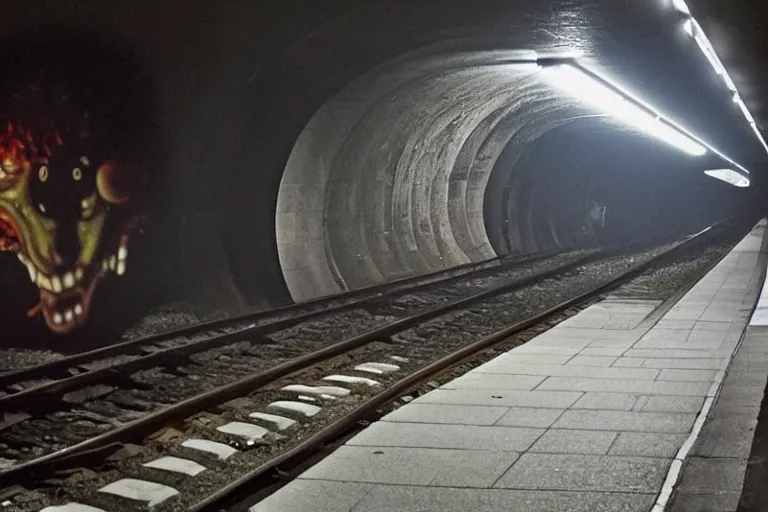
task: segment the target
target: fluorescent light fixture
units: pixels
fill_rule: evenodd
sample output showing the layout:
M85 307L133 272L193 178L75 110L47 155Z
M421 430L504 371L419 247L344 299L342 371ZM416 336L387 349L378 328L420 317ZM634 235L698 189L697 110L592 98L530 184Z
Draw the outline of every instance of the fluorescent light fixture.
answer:
M683 27L687 34L693 37L694 35L695 30L693 24L693 19L689 19L684 22Z
M580 69L571 65L566 64L552 67L551 81L558 87L611 116L615 117L638 130L655 137L693 156L700 156L708 153L706 148L674 127L662 120L658 114L646 110L639 106L638 102L626 97Z
M690 15L690 10L684 0L672 0L672 4L674 8L678 10L679 12Z
M737 89L732 79L717 55L711 43L698 23L691 15L690 11L684 0L672 0L673 7L688 16L683 25L684 30L693 37L702 52L705 56L716 73L721 76L727 88L733 95L733 100L739 107L764 149L768 152L768 145L762 135L753 117L740 97Z
M731 169L717 169L713 170L707 170L703 172L709 176L718 179L736 187L744 188L750 186L750 179Z

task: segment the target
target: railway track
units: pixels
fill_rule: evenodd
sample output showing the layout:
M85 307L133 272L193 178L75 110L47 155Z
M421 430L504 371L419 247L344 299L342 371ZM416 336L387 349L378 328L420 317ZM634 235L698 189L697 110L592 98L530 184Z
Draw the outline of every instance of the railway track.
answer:
M55 482L57 472L105 458L125 442L135 442L171 423L213 440L226 443L249 455L255 447L279 447L278 455L249 461L249 466L258 466L222 491L220 482L205 490L211 497L191 506L190 510L214 510L256 479L320 446L425 378L553 315L600 293L637 274L649 266L689 249L712 232L706 231L661 249L638 252L632 260L626 256L582 255L539 272L520 273L521 269L508 270L508 280L488 290L488 276L483 276L482 291L469 275L460 285L453 283L439 295L434 291L391 296L368 305L385 319L382 325L350 335L342 328L340 337L328 337L323 347L303 347L276 358L264 356L263 348L271 346L279 350L287 339L306 331L306 324L294 323L287 328L287 338L265 338L267 331L260 330L256 352L252 341L237 342L238 336L229 339L219 347L243 344L238 350L272 364L254 370L252 365L239 372L233 359L224 359L228 382L184 399L172 393L173 384L160 388L170 398L161 408L151 411L141 410L141 402L131 404L136 415L96 435L86 431L85 439L42 454L38 453L0 472L0 488L33 480ZM31 416L9 425L0 434L4 443L13 427L27 425L40 434L35 418L43 414L60 414L55 420L62 422L71 411L63 412L67 392L81 392L80 399L89 404L100 401L100 393L113 397L124 391L126 374L144 368L134 361L150 362L152 368L163 368L142 381L142 376L129 379L128 389L157 387L157 376L168 376L172 383L194 375L188 369L195 353L188 348L194 341L157 350L146 355L105 368L90 369L81 374L33 386L0 398L20 406L35 396L36 407L20 413ZM237 442L219 427L245 421L257 426L261 435ZM308 422L316 423L316 433L297 444L286 441L281 428ZM574 298L551 297L545 281L581 283ZM521 295L541 295L541 307L516 307ZM89 386L103 387L95 392L82 393L80 375L98 375L85 381ZM201 429L199 413L213 410L217 412ZM606 276L599 284L583 277L596 273ZM148 450L147 457L167 452L168 446ZM117 472L154 471L135 467ZM286 421L282 426L274 421L277 414ZM183 446L172 449L190 455ZM355 324L359 319L353 316L346 320ZM356 407L347 412L350 400ZM100 506L99 496L91 501Z
M211 389L218 390L249 381L249 376L267 371L278 361L290 361L305 354L322 353L323 346L332 353L335 342L343 339L362 344L391 335L452 310L572 269L598 256L594 253L572 253L484 269L426 285L419 283L402 291L382 294L316 312L302 314L220 333L206 334L196 337L125 344L119 349L98 350L4 375L0 381L9 392L0 398L4 419L0 426L0 440L6 448L0 454L6 461L16 459L17 463L0 472L0 485L29 467L36 468L71 454L103 446L102 439L111 441L113 431L124 435L126 428L141 429L142 433L157 421L206 404L205 396L221 396L218 392L206 393ZM76 427L62 429L62 424Z

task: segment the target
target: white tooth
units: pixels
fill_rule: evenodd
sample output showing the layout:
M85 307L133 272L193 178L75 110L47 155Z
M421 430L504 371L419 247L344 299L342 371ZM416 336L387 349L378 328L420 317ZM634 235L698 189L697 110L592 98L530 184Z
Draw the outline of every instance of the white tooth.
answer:
M57 312L58 313L54 313L53 318L54 324L58 324L57 325L62 323L62 315Z
M63 277L63 284L64 288L70 288L74 286L75 284L75 277L73 273L71 272L67 272Z
M37 274L37 272L34 266L31 263L27 265L27 267L31 280L34 284L36 282Z
M116 257L113 255L109 260L109 268L114 271L116 267L117 261Z
M106 272L108 269L108 261L106 258L102 263L102 270Z
M62 290L62 286L61 279L57 276L53 276L51 279L51 284L52 290L56 293L60 293Z
M125 260L120 260L118 263L116 273L117 271L117 275L121 276L125 273L126 269L126 264Z
M48 277L41 273L38 273L37 281L39 287L47 290L52 291L51 287L51 283Z
M120 246L118 250L118 258L121 262L122 261L126 260L127 256L127 248L124 246Z
M26 263L23 254L20 252L18 252L17 255L18 259L23 263Z
M78 303L79 304L76 304L74 308L74 312L77 316L81 316L83 314L83 310L82 305Z
M74 318L72 310L69 310L69 309L65 311L64 316L64 317L67 322L71 322L73 319Z
M84 270L81 268L77 268L75 272L75 276L77 281L79 281L83 279L84 275Z

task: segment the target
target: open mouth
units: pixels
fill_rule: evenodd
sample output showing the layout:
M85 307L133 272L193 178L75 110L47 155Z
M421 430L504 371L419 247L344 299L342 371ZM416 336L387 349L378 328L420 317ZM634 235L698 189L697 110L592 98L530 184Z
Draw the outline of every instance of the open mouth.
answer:
M57 334L65 334L78 327L84 325L87 320L93 295L98 284L109 271L123 276L126 269L128 236L124 234L116 251L102 258L97 258L88 266L77 264L72 268L56 273L48 273L41 269L19 250L17 254L19 259L28 270L30 279L40 289L40 302L28 312L31 317L41 313L49 328Z

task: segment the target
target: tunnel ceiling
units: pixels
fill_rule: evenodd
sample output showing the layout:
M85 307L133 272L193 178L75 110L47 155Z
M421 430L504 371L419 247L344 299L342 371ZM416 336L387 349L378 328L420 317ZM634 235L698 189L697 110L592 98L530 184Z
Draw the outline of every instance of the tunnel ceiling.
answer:
M765 129L768 125L768 90L765 86L768 82L768 40L765 36L768 25L768 3L750 0L733 0L726 2L715 0L691 0L689 4L692 12L707 33L723 63L728 70L747 106L765 135Z

